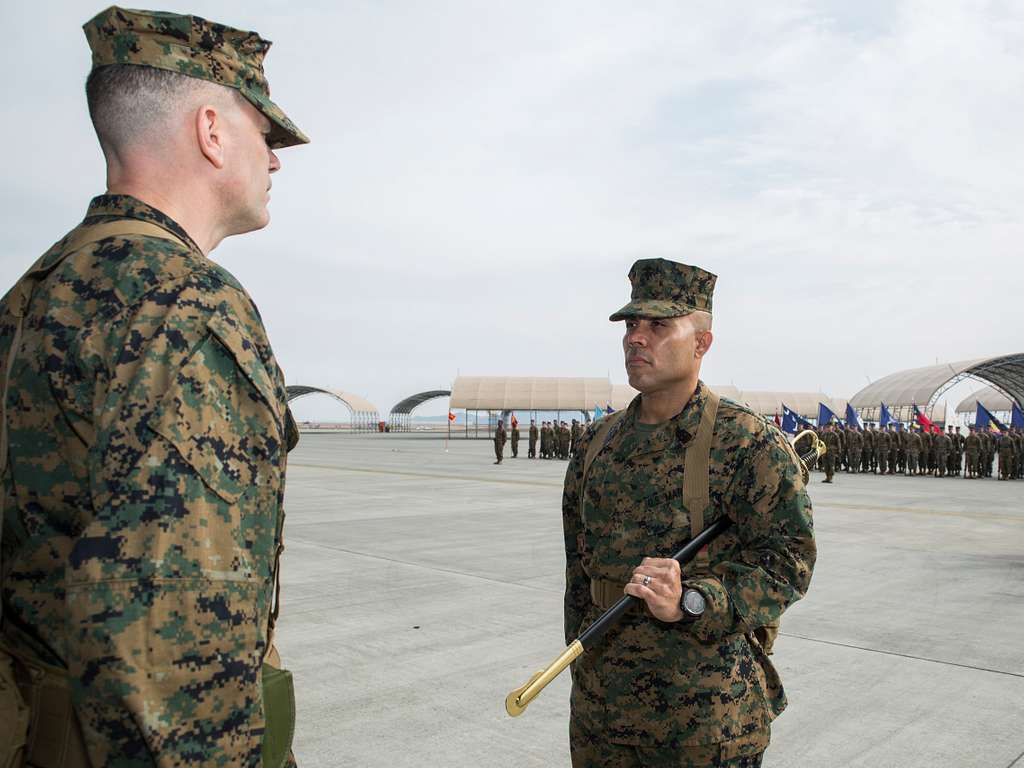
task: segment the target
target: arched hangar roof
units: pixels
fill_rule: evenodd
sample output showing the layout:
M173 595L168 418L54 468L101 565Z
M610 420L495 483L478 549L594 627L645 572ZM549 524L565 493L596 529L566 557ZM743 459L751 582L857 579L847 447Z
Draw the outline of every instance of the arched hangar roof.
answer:
M990 412L1001 411L1009 412L1012 408L1012 401L1002 392L994 387L990 386L974 392L960 402L956 409L956 413L976 413L976 405L978 401Z
M932 405L950 387L966 378L977 379L993 385L1020 403L1024 403L1024 352L1007 355L941 364L894 373L873 382L853 396L850 403L856 408L877 407L882 401L888 406Z
M598 378L527 377L492 376L459 376L454 382L451 395L451 407L469 410L541 410L546 411L571 410L590 411L596 406L603 408L610 402L614 408L625 407L636 393L625 385L612 385L608 379Z
M431 390L418 393L405 398L395 405L390 412L392 414L408 414L424 403L438 398L451 396L451 391L447 390Z
M377 407L367 400L357 395L338 390L328 389L303 385L291 385L286 387L287 397L289 402L301 397L312 394L325 394L339 401L347 407L352 414L378 414Z
M740 390L732 385L712 386L711 389L720 395L746 405L760 415L771 416L777 413L781 416L783 403L804 418L811 419L817 418L819 411L819 403L823 403L839 416L844 419L847 400L833 398L821 392L750 391Z

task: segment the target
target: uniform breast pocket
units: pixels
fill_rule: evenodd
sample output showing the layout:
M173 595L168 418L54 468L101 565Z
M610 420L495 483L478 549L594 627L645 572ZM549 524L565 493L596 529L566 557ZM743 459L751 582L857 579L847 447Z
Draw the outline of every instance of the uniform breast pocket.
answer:
M281 424L271 379L256 354L254 345L233 325L219 318L209 322L210 333L176 374L169 389L149 423L151 429L171 443L212 492L228 503L234 503L249 490L276 496L279 479L273 470L279 463L283 447Z
M638 503L634 512L634 524L640 533L653 543L658 543L671 550L689 539L690 521L689 515L683 503L681 489L659 489L643 496Z

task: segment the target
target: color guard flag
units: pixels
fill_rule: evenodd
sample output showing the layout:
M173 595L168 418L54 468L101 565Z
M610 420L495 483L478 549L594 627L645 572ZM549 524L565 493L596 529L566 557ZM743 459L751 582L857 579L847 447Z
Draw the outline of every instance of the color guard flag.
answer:
M1016 403L1013 403L1012 410L1011 426L1018 429L1024 429L1024 413Z
M858 415L848 402L846 409L846 420L848 425L862 429L863 425Z
M975 427L983 429L986 428L993 432L1003 432L1007 428L1000 422L978 401L976 401L977 409L975 423Z
M780 416L778 412L776 411L774 415L774 421L776 425L776 426L781 428L781 424L782 424Z
M813 425L783 403L783 412L781 428L785 432L789 434L795 434L801 429L813 429Z
M450 410L448 414L448 418L450 422L454 422L456 419L456 415Z
M594 414L594 420L597 420L603 417L604 413L602 409L601 409L599 405L595 405Z
M881 410L879 426L883 428L887 427L891 423L895 424L899 422L893 417L885 404L881 402ZM919 415L919 413L914 405L915 413Z
M606 412L610 414L615 412L615 410L609 402L607 405L606 403Z
M818 426L824 426L834 421L841 425L842 421L832 410L822 403L819 402Z
M518 426L518 421L514 413L512 413L511 416L511 420L510 422L512 427L514 428Z

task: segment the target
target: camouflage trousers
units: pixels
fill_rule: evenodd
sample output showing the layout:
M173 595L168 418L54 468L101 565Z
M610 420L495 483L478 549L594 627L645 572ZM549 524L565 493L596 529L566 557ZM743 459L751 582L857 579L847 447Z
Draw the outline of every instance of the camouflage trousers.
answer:
M571 718L570 723L570 747L572 768L761 768L764 751L769 741L769 730L764 730L732 741L716 744L693 746L674 745L654 746L634 746L608 742L603 737L584 730Z

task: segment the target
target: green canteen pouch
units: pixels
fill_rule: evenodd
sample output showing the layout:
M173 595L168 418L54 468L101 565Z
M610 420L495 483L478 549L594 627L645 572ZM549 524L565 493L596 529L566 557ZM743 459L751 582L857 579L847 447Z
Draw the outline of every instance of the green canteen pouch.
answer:
M293 678L291 672L262 664L262 685L265 727L262 745L262 763L265 768L280 768L285 765L291 753L296 717Z
M28 707L16 682L12 658L0 649L0 768L18 768L24 764L30 715Z

